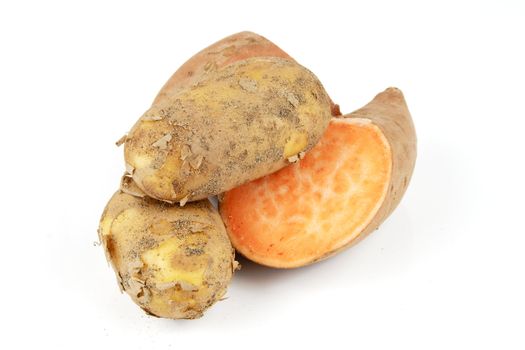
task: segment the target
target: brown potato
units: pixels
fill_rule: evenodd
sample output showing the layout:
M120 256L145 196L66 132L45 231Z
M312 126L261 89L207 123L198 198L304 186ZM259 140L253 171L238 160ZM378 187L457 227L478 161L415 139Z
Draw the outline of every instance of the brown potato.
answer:
M234 253L219 215L207 199L191 203L182 208L145 197L141 198L130 194L141 195L140 190L125 176L122 186L123 190L114 194L105 209L100 222L99 235L108 259L115 271L120 288L124 291L147 313L155 316L175 319L200 317L204 310L224 296L235 266Z
M197 200L221 193L249 181L271 173L298 159L300 155L313 147L321 137L331 118L331 105L330 100L318 79L307 69L290 60L272 57L256 57L236 62L200 80L198 84L182 90L163 102L152 106L139 120L130 132L125 142L125 158L128 170L137 185L150 197L170 202L182 202Z

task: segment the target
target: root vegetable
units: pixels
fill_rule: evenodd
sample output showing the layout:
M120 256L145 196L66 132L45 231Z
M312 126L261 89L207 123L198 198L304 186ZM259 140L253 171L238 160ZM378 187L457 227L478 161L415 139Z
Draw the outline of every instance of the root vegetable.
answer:
M354 244L378 227L398 205L410 181L416 158L416 137L412 121L401 91L394 88L390 88L375 97L368 105L342 118L333 118L323 138L302 160L275 173L228 191L221 198L220 211L232 243L237 250L247 258L264 265L280 268L289 268L303 266L328 257Z
M143 195L128 177L123 177L122 190L114 194L105 209L100 222L99 235L108 259L115 271L120 288L128 294L147 313L155 316L175 319L200 317L204 310L224 296L235 266L234 253L219 215L207 200L190 203L183 208L146 198L136 197Z
M241 32L221 40L194 55L176 71L161 89L151 107L139 119L128 134L116 142L124 147L126 175L122 177L120 189L109 201L100 220L99 237L107 257L116 274L119 286L148 314L172 319L200 317L205 310L223 297L237 265L233 248L252 261L275 268L291 268L303 266L326 258L356 243L378 227L398 205L410 181L416 158L416 137L414 127L402 93L394 87L378 94L367 106L340 118L339 107L333 103L315 75L266 38L250 32ZM219 212L205 198L219 195Z
M158 94L153 104L156 104L168 99L182 89L194 85L205 76L232 63L242 60L254 57L278 57L292 60L292 58L276 45L265 38L252 32L242 32L229 36L211 45L194 55L177 70L164 85Z
M161 103L154 104L140 119L130 132L125 141L125 160L136 184L150 197L170 202L183 202L197 200L221 193L244 183L276 171L289 164L289 160L310 149L318 142L331 119L330 100L317 78L308 70L292 61L273 57L254 57L231 64L200 80L197 84L181 90Z
M196 84L200 80L219 69L238 61L256 57L274 57L296 61L275 44L266 38L253 32L244 31L227 37L213 44L196 54L183 64L170 78L162 88L156 97L153 104L157 104L167 100L181 90ZM330 101L333 116L340 115L339 106Z

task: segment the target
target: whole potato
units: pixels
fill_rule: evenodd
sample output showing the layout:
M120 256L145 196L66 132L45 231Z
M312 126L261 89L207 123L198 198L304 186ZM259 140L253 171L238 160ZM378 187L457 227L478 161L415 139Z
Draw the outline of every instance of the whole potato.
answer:
M320 82L310 71L293 61L275 57L255 57L233 63L208 75L197 83L152 106L133 127L125 141L125 158L128 170L139 187L150 197L171 202L184 202L201 199L224 192L246 182L276 171L293 161L316 144L325 130L331 118L331 102Z
M123 181L123 189L126 193L120 191L114 194L105 209L100 222L99 235L108 259L115 271L121 290L125 291L143 310L152 315L168 318L196 318L201 316L204 310L221 298L225 293L235 265L233 250L220 217L207 199L191 203L182 208L145 197L141 198L127 193L140 194L140 190L134 188L133 182Z

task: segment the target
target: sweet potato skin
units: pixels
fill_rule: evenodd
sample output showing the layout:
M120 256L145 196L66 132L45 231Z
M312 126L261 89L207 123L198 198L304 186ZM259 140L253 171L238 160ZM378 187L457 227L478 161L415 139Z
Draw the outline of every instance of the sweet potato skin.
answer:
M129 133L125 143L125 156L126 162L136 184L150 197L171 202L183 202L197 200L221 193L246 182L273 172L285 166L299 154L308 150L318 142L330 120L330 100L318 79L308 70L292 61L271 57L257 57L232 63L202 80L198 84L182 90L164 102L152 106L141 118Z
M147 313L155 316L175 319L200 317L205 309L222 298L232 277L235 264L234 253L218 213L207 200L191 203L182 208L146 198L141 198L118 190L111 199L105 209L100 222L99 237L108 259L115 271L119 286L125 292ZM129 181L129 177L124 176L126 191L141 195L140 190Z
M193 56L180 67L170 78L164 85L154 100L153 105L162 103L181 90L189 87L197 83L208 75L230 64L243 60L255 57L273 57L285 59L296 62L293 58L274 43L262 36L252 32L244 31L227 37L209 46ZM337 116L341 115L338 105L330 101L332 116Z
M276 57L286 59L293 60L289 55L276 45L267 39L259 35L252 32L244 31L227 37L205 48L193 56L187 61L172 75L159 92L152 104L158 104L172 96L182 89L186 88L195 84L205 76L229 64L242 60L254 57Z

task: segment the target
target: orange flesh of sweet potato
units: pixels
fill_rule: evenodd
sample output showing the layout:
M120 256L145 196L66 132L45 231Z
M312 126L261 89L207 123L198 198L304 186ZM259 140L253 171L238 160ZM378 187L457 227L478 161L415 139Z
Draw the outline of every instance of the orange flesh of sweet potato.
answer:
M345 244L357 234L378 210L378 206L385 195L391 170L390 151L388 144L377 127L360 119L333 119L320 143L305 155L304 159L275 173L230 191L225 195L221 209L224 219L228 221L230 236L239 251L255 261L273 266L291 264L299 264L322 257L325 253L336 249Z
M396 89L388 89L373 100L370 104L346 117L333 119L320 142L300 161L272 174L229 191L221 197L220 210L233 246L247 258L264 265L280 268L288 268L302 266L327 257L354 243L376 228L392 211L399 202L408 184L415 163L415 132L401 92Z

